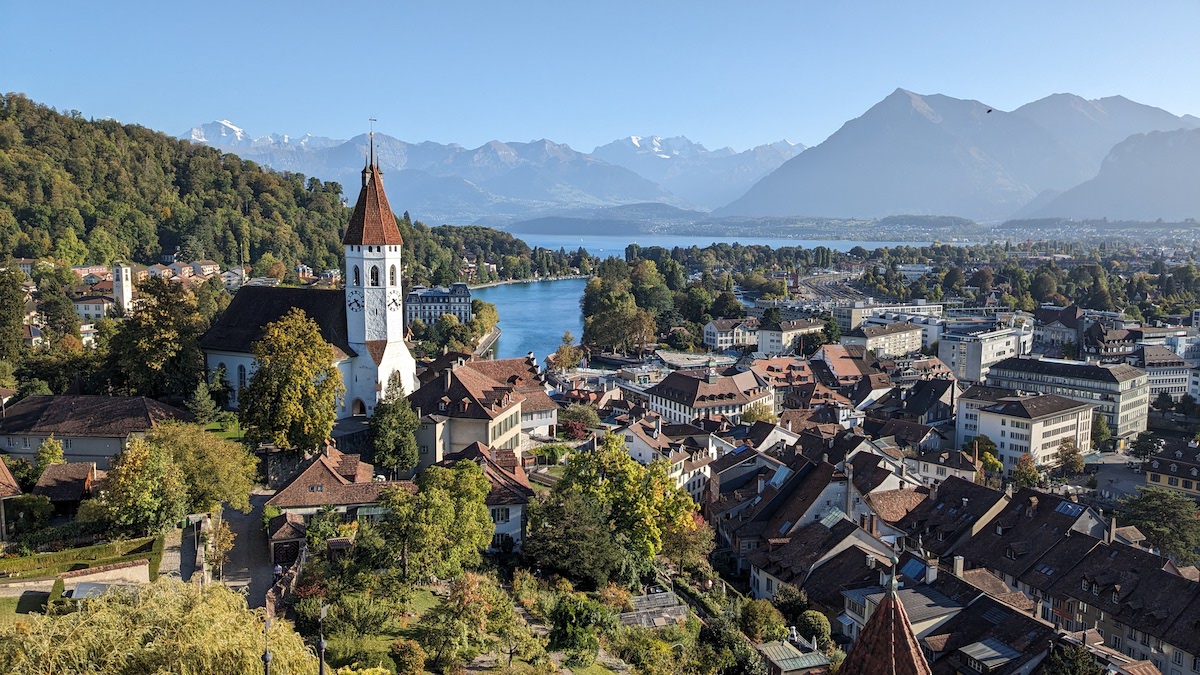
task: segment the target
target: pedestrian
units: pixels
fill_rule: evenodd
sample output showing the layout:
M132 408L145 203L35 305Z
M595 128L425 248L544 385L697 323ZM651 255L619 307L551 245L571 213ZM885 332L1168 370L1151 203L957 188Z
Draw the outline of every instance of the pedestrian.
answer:
M283 569L281 565L277 563L274 567L274 580L277 581L280 579L283 573Z

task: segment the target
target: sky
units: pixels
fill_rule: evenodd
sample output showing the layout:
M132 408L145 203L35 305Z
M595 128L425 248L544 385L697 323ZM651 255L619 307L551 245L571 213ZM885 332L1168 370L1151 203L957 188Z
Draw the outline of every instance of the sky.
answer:
M1200 25L1200 3L1191 0L1147 3L1087 1L923 2L666 2L454 2L192 1L42 3L1 0L0 5L0 91L17 91L50 106L179 134L198 124L226 118L255 136L278 132L348 138L365 131L374 116L377 130L413 143L426 140L476 147L490 140L525 141L547 138L583 151L628 135L683 135L712 149L727 146L740 150L784 138L814 146L897 88L978 100L1005 111L1053 93L1069 92L1090 98L1119 95L1178 114L1200 114L1200 64L1193 30Z

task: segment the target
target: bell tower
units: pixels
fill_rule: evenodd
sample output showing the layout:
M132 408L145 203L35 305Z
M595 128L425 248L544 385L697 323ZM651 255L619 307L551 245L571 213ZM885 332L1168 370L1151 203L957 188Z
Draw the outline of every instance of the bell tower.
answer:
M403 340L404 315L401 259L403 242L383 187L382 174L374 155L374 138L371 132L368 158L362 173L362 186L343 240L346 263L345 276L345 301L348 343L357 353L354 378L357 382L346 382L347 401L353 404L358 397L369 413L377 401L382 399L393 373L398 373L406 395L416 388L415 362ZM370 392L366 390L363 370L376 370L371 380Z

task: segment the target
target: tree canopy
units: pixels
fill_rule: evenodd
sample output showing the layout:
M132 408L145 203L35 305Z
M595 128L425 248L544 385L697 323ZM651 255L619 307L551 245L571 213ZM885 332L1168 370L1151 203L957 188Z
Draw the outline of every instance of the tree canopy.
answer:
M1120 500L1121 516L1123 521L1138 528L1147 538L1148 542L1160 548L1181 565L1193 564L1200 558L1195 551L1200 542L1200 510L1195 501L1180 493L1160 487L1139 487L1136 494L1126 495Z
M319 326L300 309L294 308L277 321L266 325L262 339L251 346L258 365L248 384L239 396L239 414L248 442L255 443L269 442L279 447L304 452L316 448L329 436L336 420L338 398L345 392L340 373L334 365L334 350L322 337Z

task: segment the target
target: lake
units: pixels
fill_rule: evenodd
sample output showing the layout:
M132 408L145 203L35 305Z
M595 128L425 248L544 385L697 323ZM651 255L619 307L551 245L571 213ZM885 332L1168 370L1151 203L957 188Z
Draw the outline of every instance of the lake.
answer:
M562 279L538 282L505 284L472 290L472 297L494 304L497 308L501 335L493 350L497 358L523 357L532 350L540 363L560 345L564 331L570 330L576 342L580 340L583 330L580 302L586 283L586 279Z
M581 247L598 257L623 256L626 246L632 242L644 247L659 246L666 248L698 246L702 248L713 243L739 243L743 245L767 245L774 249L784 247L800 247L811 248L822 246L840 251L847 251L860 245L868 249L906 245L917 246L926 245L930 242L892 242L836 240L813 240L761 237L725 237L682 235L602 235L596 234L580 236L553 234L513 234L532 247L540 247L552 250L566 249L571 252Z

